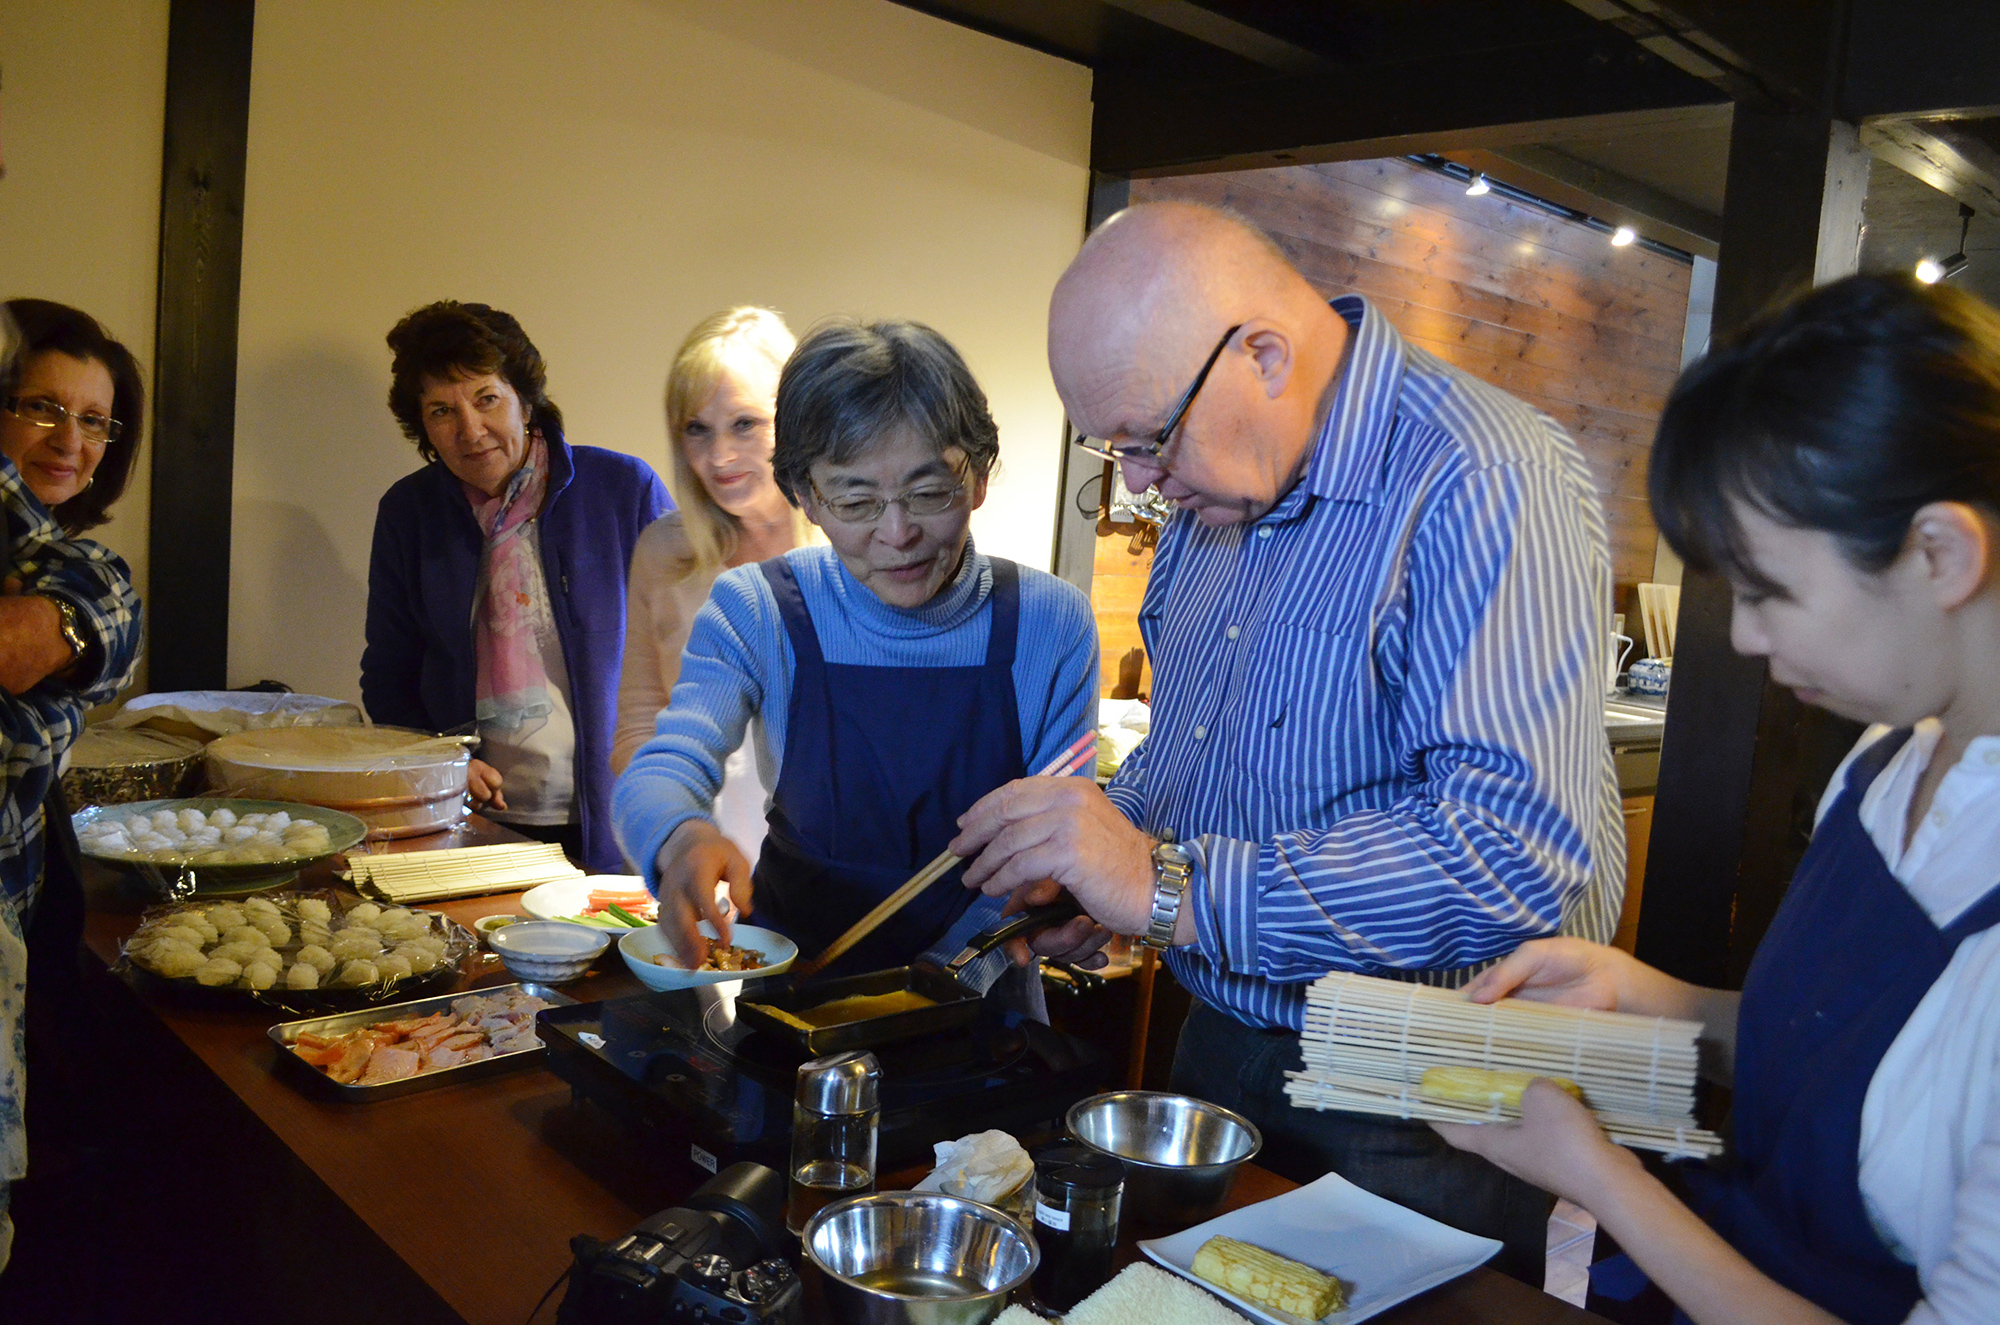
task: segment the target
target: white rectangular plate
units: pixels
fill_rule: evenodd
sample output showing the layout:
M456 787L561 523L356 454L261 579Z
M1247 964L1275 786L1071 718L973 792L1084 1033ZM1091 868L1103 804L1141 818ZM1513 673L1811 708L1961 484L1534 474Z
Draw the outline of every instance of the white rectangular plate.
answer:
M1219 1289L1191 1273L1198 1248L1211 1236L1224 1235L1295 1260L1347 1282L1349 1306L1324 1318L1328 1325L1356 1325L1404 1301L1474 1269L1492 1257L1502 1246L1499 1241L1464 1233L1363 1190L1337 1175L1331 1174L1265 1202L1235 1210L1171 1236L1139 1243L1146 1257L1223 1298L1254 1319L1274 1325L1311 1325L1299 1317L1267 1309Z

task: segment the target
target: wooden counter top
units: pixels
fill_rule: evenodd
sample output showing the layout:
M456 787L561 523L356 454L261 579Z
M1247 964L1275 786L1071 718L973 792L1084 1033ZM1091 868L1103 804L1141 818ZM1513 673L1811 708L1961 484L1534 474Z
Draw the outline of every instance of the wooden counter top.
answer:
M572 1101L568 1087L542 1066L363 1106L314 1098L274 1072L274 1050L264 1032L278 1017L247 1002L242 1011L143 1002L129 986L106 974L99 979L135 1037L154 1027L156 1044L141 1056L159 1082L145 1094L148 1109L187 1125L166 1130L159 1143L212 1148L219 1133L279 1176L249 1183L264 1199L220 1222L233 1239L254 1241L260 1273L281 1285L260 1301L287 1303L288 1321L384 1319L522 1325L570 1261L569 1238L580 1233L609 1239L687 1194L682 1174L589 1104ZM1600 1319L1483 1268L1378 1319L1393 1325L1472 1322L1588 1322ZM86 945L108 967L148 901L106 872L92 878ZM613 951L567 992L583 1002L642 992ZM1232 1196L1231 1207L1269 1198L1295 1185L1267 1171L1247 1166ZM434 905L463 924L493 912L520 912L518 893ZM475 823L453 846L513 838L504 829ZM495 960L462 983L467 987L511 982ZM553 1304L533 1319L553 1321Z

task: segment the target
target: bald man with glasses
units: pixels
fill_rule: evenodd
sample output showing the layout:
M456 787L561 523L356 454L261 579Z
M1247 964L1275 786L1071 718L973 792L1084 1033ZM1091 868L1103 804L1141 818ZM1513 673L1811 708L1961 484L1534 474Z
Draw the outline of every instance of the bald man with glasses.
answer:
M973 859L966 885L1038 903L1067 888L1102 927L1156 945L1197 1000L1175 1055L1174 1088L1245 1112L1265 1134L1265 1161L1299 1181L1330 1170L1443 1221L1506 1242L1500 1266L1540 1286L1549 1198L1413 1123L1290 1107L1283 1073L1298 1069L1307 984L1330 971L1359 971L1453 986L1526 940L1562 932L1608 941L1623 899L1623 821L1603 717L1603 662L1612 573L1599 502L1577 447L1546 415L1411 346L1359 295L1325 301L1261 232L1215 209L1168 203L1132 207L1095 232L1054 291L1049 350L1056 385L1086 450L1115 460L1132 491L1155 489L1179 508L1161 534L1139 620L1154 671L1151 732L1105 791L1070 780L1023 779L993 792L964 816L952 850ZM1064 933L1037 942L1047 956L1082 957Z

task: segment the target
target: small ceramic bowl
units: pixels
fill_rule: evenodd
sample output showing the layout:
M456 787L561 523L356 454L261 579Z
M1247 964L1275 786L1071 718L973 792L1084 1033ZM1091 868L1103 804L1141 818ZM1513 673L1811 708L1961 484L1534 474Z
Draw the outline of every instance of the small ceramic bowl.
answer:
M483 938L489 938L494 931L527 919L527 917L513 914L495 914L478 918L471 927Z
M664 991L712 985L734 984L740 986L741 981L775 975L787 969L798 954L796 943L774 931L740 923L732 927L732 941L738 946L764 953L766 965L751 970L734 972L705 970L688 971L672 957L664 935L655 924L639 929L629 929L617 936L620 953L632 974L651 990ZM699 928L711 941L717 937L713 924L704 920Z
M1647 658L1633 663L1629 669L1628 680L1631 692L1636 695L1661 696L1668 694L1671 678L1671 664L1657 659Z
M522 980L558 985L578 979L609 946L612 934L561 921L522 920L487 933L487 942L510 973Z

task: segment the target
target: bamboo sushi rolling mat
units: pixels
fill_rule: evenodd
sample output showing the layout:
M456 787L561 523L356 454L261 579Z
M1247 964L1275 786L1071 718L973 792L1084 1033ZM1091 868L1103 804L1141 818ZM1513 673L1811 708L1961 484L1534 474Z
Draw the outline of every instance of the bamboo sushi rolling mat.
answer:
M501 892L523 891L546 883L585 877L584 872L568 861L559 845L551 843L520 843L348 857L350 873L356 889L395 903L427 902Z
M1520 1110L1500 1104L1470 1104L1427 1098L1418 1091L1427 1068L1457 1065L1524 1072L1573 1080L1613 1142L1676 1156L1715 1156L1724 1150L1719 1136L1696 1125L1693 1109L1700 1023L1579 1009L1512 998L1485 1005L1468 1002L1460 991L1338 972L1314 983L1308 991L1302 1045L1305 1069L1288 1074L1287 1093L1296 1107L1381 1114L1411 1120L1477 1123L1518 1119Z

